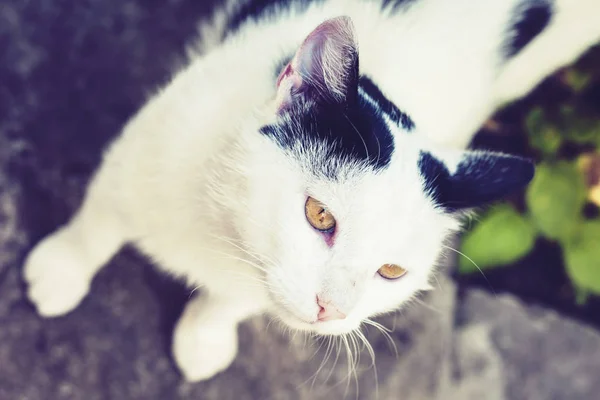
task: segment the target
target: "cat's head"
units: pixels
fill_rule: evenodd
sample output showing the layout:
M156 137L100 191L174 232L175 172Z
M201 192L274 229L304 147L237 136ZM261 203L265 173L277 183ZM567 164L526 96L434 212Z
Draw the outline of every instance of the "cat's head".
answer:
M341 334L355 329L367 318L396 309L420 291L429 288L429 281L449 233L458 229L464 211L496 199L527 184L533 176L533 164L519 158L491 153L448 150L432 147L419 133L418 121L413 121L388 100L371 80L359 74L359 56L350 19L341 17L324 22L311 32L275 81L277 92L272 114L246 144L250 160L244 171L249 181L247 198L243 200L249 214L240 227L242 236L250 251L262 258L275 314L292 327L324 334Z

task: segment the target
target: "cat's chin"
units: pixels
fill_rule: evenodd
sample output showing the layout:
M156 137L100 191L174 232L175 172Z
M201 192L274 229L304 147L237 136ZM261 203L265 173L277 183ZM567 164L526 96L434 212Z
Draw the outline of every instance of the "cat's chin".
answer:
M357 322L353 320L349 319L329 321L320 321L310 322L300 319L295 316L285 312L278 312L277 315L282 322L289 327L296 330L314 333L321 335L328 336L343 335L356 330L360 325L360 321Z

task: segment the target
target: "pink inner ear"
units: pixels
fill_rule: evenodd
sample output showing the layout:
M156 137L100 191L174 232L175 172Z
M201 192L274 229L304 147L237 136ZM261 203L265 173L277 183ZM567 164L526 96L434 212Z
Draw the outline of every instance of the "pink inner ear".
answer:
M290 75L292 71L292 68L290 63L288 63L283 69L279 75L276 83L278 89L282 80Z
M292 66L292 62L289 62L283 69L277 79L276 84L277 89L276 104L277 112L279 112L291 105L293 94L298 91L302 83L302 77L296 72Z
M347 17L338 17L326 21L315 28L306 38L300 46L293 58L283 69L277 79L276 85L277 89L276 105L279 112L291 105L294 100L294 95L302 90L301 85L311 86L314 93L325 98L331 98L342 100L348 84L348 79L355 62L349 62L349 58L357 57L356 44L351 20Z

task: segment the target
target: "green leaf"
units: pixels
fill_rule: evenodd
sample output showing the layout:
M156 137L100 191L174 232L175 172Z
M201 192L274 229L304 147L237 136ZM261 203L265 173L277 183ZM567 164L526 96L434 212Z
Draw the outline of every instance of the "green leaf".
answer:
M567 272L572 282L579 292L590 292L596 294L600 294L600 221L597 220L584 223L578 232L577 238L564 245L564 254Z
M580 92L588 86L592 79L592 74L572 68L568 68L564 74L564 79L566 84L570 87L576 92Z
M528 134L530 144L533 148L538 150L543 154L547 156L552 156L557 152L561 145L563 140L558 128L550 123L546 117L542 108L536 106L528 115L525 122Z
M459 262L459 271L464 274L478 271L477 266L482 269L494 267L513 263L525 255L533 248L537 233L531 223L508 204L502 204L494 207L476 224L474 228L463 236L461 247L461 252L470 258L461 255Z
M538 165L535 176L528 188L526 194L526 200L530 213L535 224L543 235L552 240L563 241L568 240L574 233L582 219L581 214L586 198L586 186L582 175L573 164L564 161L555 164L545 163Z
M600 138L600 123L598 120L590 118L577 112L577 110L574 106L566 104L560 107L560 124L566 140L581 144L596 144Z

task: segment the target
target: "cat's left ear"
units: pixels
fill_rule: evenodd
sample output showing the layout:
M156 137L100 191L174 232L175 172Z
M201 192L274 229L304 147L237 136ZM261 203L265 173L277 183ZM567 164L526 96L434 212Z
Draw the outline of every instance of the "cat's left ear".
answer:
M351 97L356 96L358 89L358 51L352 22L349 17L337 17L323 22L310 33L303 42L290 62L284 67L277 80L277 94L276 103L278 112L288 109L298 102L305 100L313 100L317 102L340 103L351 101Z
M489 152L471 151L467 152L435 154L425 152L421 153L418 165L424 181L425 189L436 204L451 212L477 207L493 201L498 200L515 191L524 188L533 178L535 170L534 164L529 160L519 157Z

